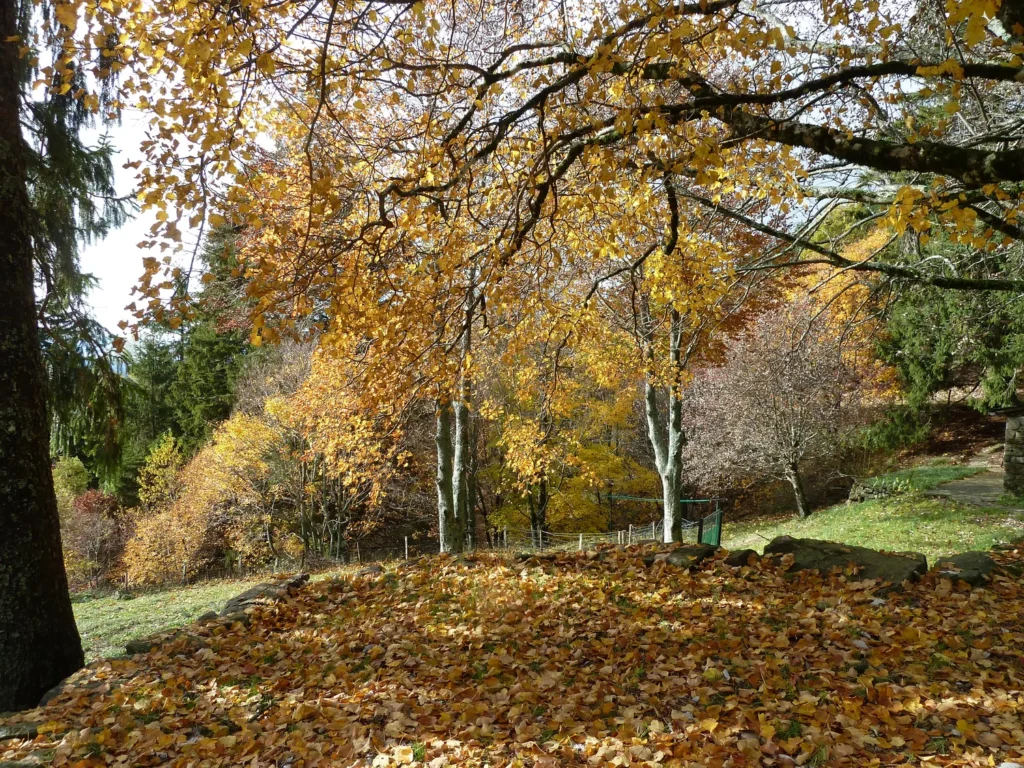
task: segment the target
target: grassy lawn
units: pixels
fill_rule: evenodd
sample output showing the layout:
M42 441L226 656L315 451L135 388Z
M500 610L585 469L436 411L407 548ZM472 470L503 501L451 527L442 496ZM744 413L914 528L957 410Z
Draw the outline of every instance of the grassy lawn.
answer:
M792 516L726 523L723 532L723 546L729 549L750 548L761 550L773 537L781 535L821 539L893 551L908 550L922 552L932 564L939 558L967 550L987 549L996 543L1009 541L1024 535L1024 519L1004 510L962 506L946 500L929 498L912 493L890 498L834 507L814 512L809 519L800 520ZM957 467L946 467L942 469L966 469Z
M219 581L140 594L132 600L118 600L111 596L75 596L74 612L81 636L87 661L124 654L124 644L130 640L189 623L207 611L221 609L226 601L261 580L256 579L243 581Z
M254 585L274 578L269 574L248 579L215 581L184 587L170 587L157 591L141 593L132 600L117 600L111 595L96 596L87 594L72 595L73 606L87 661L123 655L128 641L189 624L204 613L213 610L220 611L228 600ZM327 578L347 569L357 570L360 566L347 566L313 574L310 578L315 581Z
M921 465L899 470L878 476L865 481L865 485L872 487L896 487L910 491L922 491L929 490L943 483L965 478L985 471L986 467L965 466L936 463L928 465Z

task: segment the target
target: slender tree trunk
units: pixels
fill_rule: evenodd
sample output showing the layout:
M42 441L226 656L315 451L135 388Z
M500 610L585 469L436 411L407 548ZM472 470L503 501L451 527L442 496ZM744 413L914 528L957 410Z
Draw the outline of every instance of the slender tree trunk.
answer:
M439 531L440 552L457 553L463 550L464 539L460 534L456 511L454 493L454 484L452 430L452 407L450 402L437 401L436 406L436 434L437 462L436 485L438 497Z
M798 516L802 518L810 517L811 511L807 498L802 479L799 473L799 469L796 463L792 463L787 473L787 477L793 489Z
M465 540L471 533L468 524L468 460L469 440L468 431L470 418L468 404L460 397L453 406L454 424L454 434L452 480L453 505L455 522L455 533L465 545L470 544Z
M477 545L479 536L477 514L478 495L477 490L477 469L478 463L476 445L476 420L470 413L468 425L468 460L466 482L466 503L465 518L467 529L469 533L469 544L472 548Z
M23 64L18 55L18 43L9 40L19 32L16 0L0 0L0 284L5 292L0 302L0 565L0 711L34 707L47 690L83 665L83 653L71 606L62 554L59 520L49 458L49 428L45 393L46 381L38 338L33 273L33 246L29 226L33 219L25 179L24 152L20 127L19 94Z
M473 548L475 533L472 523L474 501L471 497L471 487L476 486L471 482L472 464L471 453L473 449L471 415L472 383L468 368L472 352L472 331L475 302L475 269L471 269L465 304L465 314L462 335L462 370L459 394L454 404L455 432L453 467L453 488L454 506L459 532L464 539L468 538L467 546Z
M536 546L543 547L543 533L546 527L546 513L549 501L549 489L547 477L542 477L538 484L536 499L531 489L528 497L530 513L531 530Z

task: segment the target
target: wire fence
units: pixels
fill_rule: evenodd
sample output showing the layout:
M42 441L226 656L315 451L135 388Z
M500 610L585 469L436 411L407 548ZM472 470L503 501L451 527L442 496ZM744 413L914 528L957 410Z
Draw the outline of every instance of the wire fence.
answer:
M663 521L659 519L643 525L631 525L625 529L602 532L576 533L514 528L491 529L488 533L487 540L473 544L472 549L530 551L562 550L566 551L594 549L602 545L629 545L643 542L664 541ZM363 547L358 543L326 562L341 565L408 559L422 555L439 553L440 547L437 541L411 540L407 538L400 544L387 547ZM721 542L723 523L723 512L716 503L715 510L698 520L683 520L682 525L684 540L690 538L698 542L718 546Z
M284 558L254 567L244 567L239 563L210 563L200 569L182 573L182 583L195 584L210 581L265 578L298 570L310 572L326 571L346 566L401 560L440 553L439 541L404 537L399 541L383 547L365 542L357 542L329 557L316 556L299 559ZM575 533L513 528L489 529L485 541L474 543L471 549L519 551L580 551L594 549L602 545L624 545L663 540L663 520L656 520L643 525L631 525L625 529L602 532ZM723 518L721 509L717 507L710 514L697 520L682 521L683 538L718 546L721 540ZM117 579L94 590L98 592L129 588L127 582Z

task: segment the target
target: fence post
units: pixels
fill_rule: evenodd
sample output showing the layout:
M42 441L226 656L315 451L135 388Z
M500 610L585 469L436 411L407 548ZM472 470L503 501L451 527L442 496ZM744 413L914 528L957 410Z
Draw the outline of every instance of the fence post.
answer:
M357 542L356 546L357 554L357 562L361 564L361 556L359 543Z
M508 548L507 531L507 527L506 525L503 529L503 548L507 550Z
M630 546L633 542L633 525L631 524L629 525L628 538L628 543Z
M698 544L703 544L703 539L704 519L703 517L698 520L697 541Z
M405 552L405 559L408 560L409 558L409 553L408 536L404 536Z
M579 536L579 550L582 551L583 549L583 536L582 532Z

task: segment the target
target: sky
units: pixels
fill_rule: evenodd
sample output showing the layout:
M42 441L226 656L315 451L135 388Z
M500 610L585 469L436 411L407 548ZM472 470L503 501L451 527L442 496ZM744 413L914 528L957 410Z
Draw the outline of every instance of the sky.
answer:
M137 214L120 228L113 231L105 239L94 242L81 249L80 258L82 271L93 274L98 280L98 284L87 297L96 319L112 332L124 335L116 324L123 319L131 320L130 314L123 308L134 300L130 292L143 271L142 258L150 252L137 246L139 242L148 238L150 226L155 222L153 212ZM136 170L121 167L127 162L141 158L140 146L145 137L145 118L137 111L125 111L121 125L107 126L106 131L94 130L84 136L89 143L96 142L104 131L118 152L113 161L118 195L134 194Z

